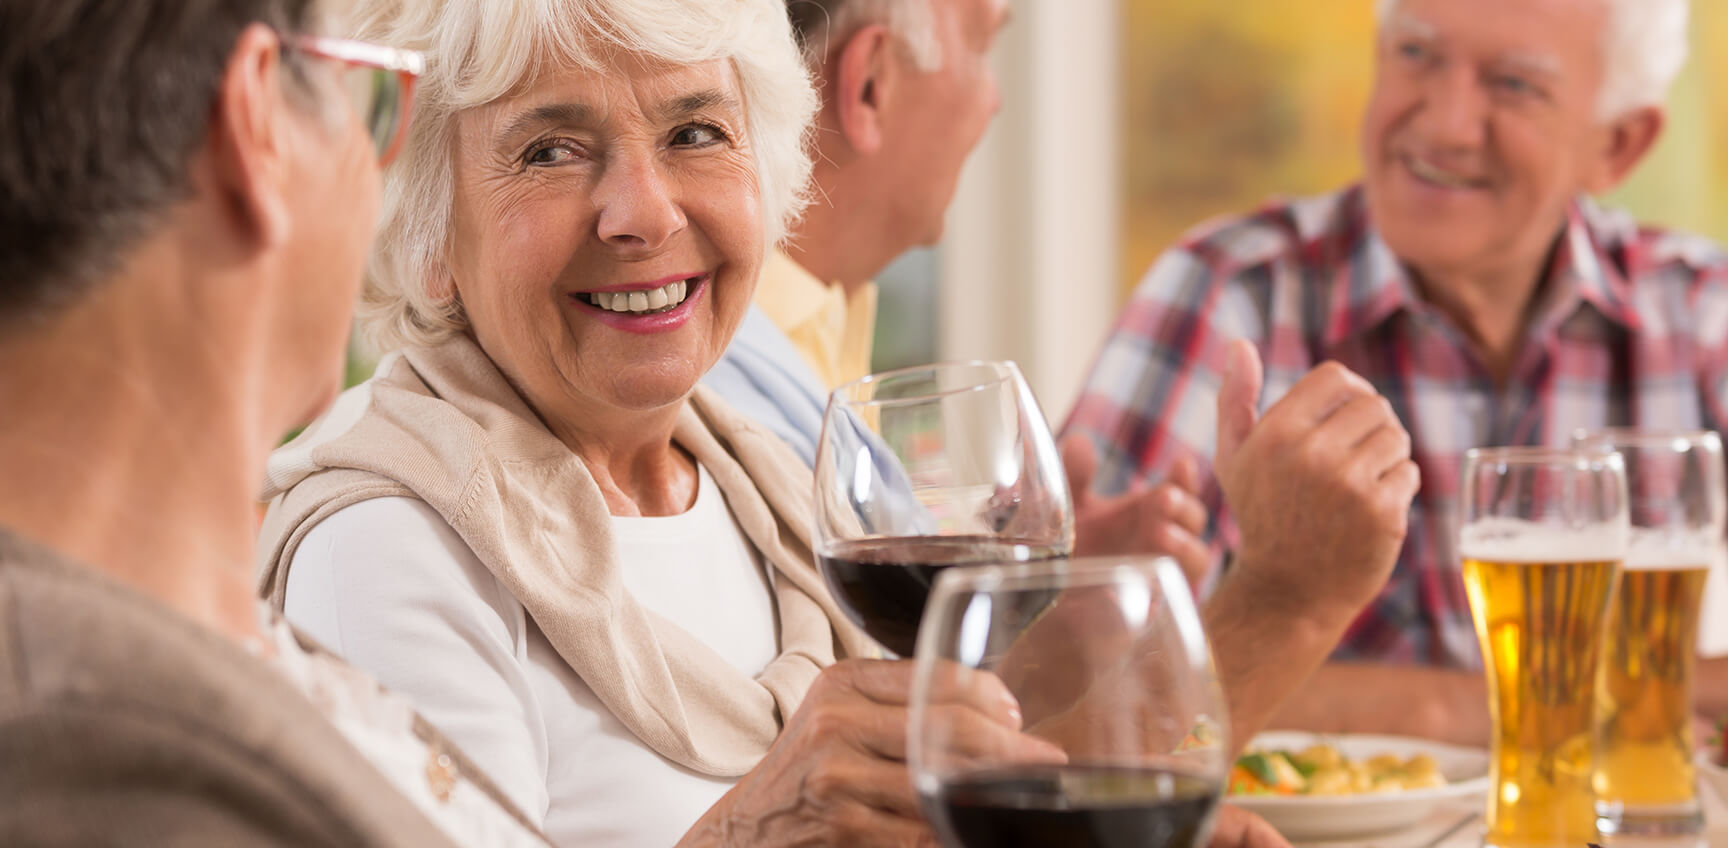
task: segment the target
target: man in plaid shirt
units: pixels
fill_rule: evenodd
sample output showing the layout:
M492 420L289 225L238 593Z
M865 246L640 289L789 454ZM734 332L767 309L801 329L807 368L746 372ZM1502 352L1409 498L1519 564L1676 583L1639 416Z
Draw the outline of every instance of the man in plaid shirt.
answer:
M1575 429L1616 425L1721 429L1728 382L1728 257L1706 240L1646 228L1587 199L1618 184L1649 151L1663 124L1662 100L1686 53L1686 0L1607 0L1593 4L1547 0L1382 0L1375 90L1364 119L1364 183L1330 195L1274 205L1247 216L1201 227L1160 258L1137 289L1101 353L1065 431L1090 437L1102 450L1097 487L1106 492L1158 477L1186 456L1202 463L1202 499L1212 515L1206 540L1223 553L1268 522L1313 522L1303 491L1291 491L1271 510L1226 501L1213 468L1215 410L1234 340L1247 339L1266 362L1261 404L1273 403L1314 366L1334 360L1368 379L1406 425L1422 480L1397 568L1379 597L1354 623L1333 659L1284 710L1282 723L1323 730L1402 732L1484 742L1488 729L1481 663L1454 542L1462 453L1484 445L1565 445Z

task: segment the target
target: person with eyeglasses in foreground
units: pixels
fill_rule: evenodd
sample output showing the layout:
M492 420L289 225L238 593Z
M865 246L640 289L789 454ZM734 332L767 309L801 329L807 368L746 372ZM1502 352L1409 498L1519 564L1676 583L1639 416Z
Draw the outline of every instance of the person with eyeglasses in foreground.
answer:
M302 640L257 600L248 580L263 459L287 431L309 419L334 398L379 196L379 166L400 139L420 59L416 54L320 36L325 18L315 0L7 0L0 9L0 465L0 845L544 845L542 837L400 699Z

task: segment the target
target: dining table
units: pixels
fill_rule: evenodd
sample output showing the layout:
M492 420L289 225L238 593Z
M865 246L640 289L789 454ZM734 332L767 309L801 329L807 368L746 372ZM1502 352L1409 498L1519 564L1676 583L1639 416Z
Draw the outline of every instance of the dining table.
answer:
M1472 802L1458 801L1437 806L1430 815L1415 825L1394 832L1342 841L1296 842L1297 848L1481 848L1485 829L1483 801L1479 799ZM1704 809L1706 829L1702 836L1673 839L1641 839L1617 838L1598 841L1605 848L1716 848L1728 846L1728 804L1710 784L1699 786L1700 802Z

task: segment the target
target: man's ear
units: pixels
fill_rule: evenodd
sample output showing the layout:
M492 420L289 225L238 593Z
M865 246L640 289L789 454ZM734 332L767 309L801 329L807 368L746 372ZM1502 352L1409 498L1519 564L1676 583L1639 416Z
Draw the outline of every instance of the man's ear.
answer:
M288 104L284 96L284 75L280 39L269 27L253 23L241 33L227 63L217 93L207 144L215 189L238 232L256 239L260 246L278 245L286 241L290 227L288 204L284 195L289 144L286 124Z
M1602 130L1602 141L1595 165L1590 174L1586 189L1591 194L1605 193L1622 183L1644 159L1655 145L1665 126L1666 118L1664 110L1659 107L1651 106L1634 110L1617 119Z
M897 44L893 35L884 25L873 24L862 27L852 34L827 65L830 76L827 85L830 105L835 111L839 131L845 143L862 156L874 154L881 148L884 134L883 123L884 106L896 92L899 66L896 60Z

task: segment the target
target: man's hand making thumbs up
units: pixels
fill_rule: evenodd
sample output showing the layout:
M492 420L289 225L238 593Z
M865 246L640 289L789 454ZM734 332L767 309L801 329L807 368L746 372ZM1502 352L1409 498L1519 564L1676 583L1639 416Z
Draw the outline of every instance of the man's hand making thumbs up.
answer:
M1419 472L1410 457L1411 440L1387 401L1366 381L1337 363L1326 363L1308 373L1261 418L1255 414L1262 381L1262 365L1252 343L1237 340L1232 346L1218 402L1218 441L1215 470L1241 538L1232 566L1205 610L1225 688L1232 696L1233 730L1244 740L1263 727L1277 706L1318 667L1362 608L1380 592L1395 564L1406 532L1408 508L1419 487Z
M1258 354L1248 341L1233 343L1218 403L1218 440L1215 469L1241 538L1235 559L1244 577L1256 579L1273 596L1313 609L1322 605L1347 610L1350 618L1378 594L1395 564L1406 532L1408 511L1421 479L1410 454L1411 440L1388 401L1365 380L1337 363L1327 362L1307 374L1258 421L1255 410L1263 378Z

